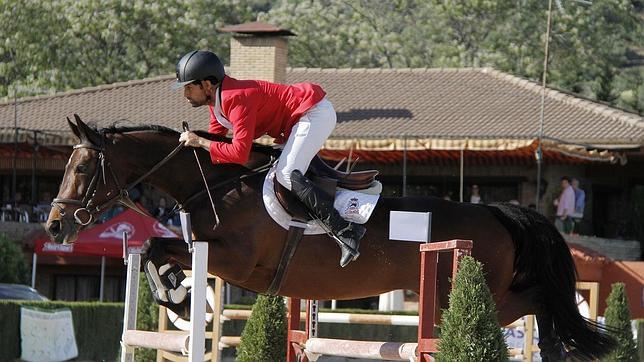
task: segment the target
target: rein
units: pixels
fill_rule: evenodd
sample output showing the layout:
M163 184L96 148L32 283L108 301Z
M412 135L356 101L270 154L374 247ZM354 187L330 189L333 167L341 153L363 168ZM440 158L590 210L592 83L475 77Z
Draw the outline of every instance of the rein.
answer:
M136 185L156 171L165 164L179 152L184 146L183 142L177 146L164 158L158 162L149 170L134 181L122 188L109 162L107 162L107 168L111 175L118 192L113 196L101 204L92 207L94 197L98 189L97 185L100 178L102 178L103 184L107 185L105 174L106 158L104 154L104 148L82 143L73 147L74 149L81 148L86 148L98 151L98 163L96 169L85 194L81 200L62 198L54 198L51 205L59 210L61 216L65 216L64 208L58 204L67 204L80 206L73 214L76 223L82 226L86 226L90 224L94 221L94 214L112 205L117 202L121 202L126 206L133 209L138 212L144 214L129 198L129 191ZM80 215L83 212L89 214L85 222Z
M188 205L201 197L205 193L211 190L214 191L219 188L225 185L236 182L241 182L243 179L251 177L262 174L270 169L274 164L277 160L272 155L269 162L263 165L257 167L253 169L249 170L250 172L246 174L239 176L235 176L224 180L206 189L201 190L189 197L182 203L177 203L170 212L170 214L175 213L176 211L184 209Z

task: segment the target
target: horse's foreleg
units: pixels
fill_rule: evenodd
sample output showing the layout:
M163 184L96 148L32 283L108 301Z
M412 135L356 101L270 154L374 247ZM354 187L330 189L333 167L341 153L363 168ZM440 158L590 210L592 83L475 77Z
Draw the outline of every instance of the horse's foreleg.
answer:
M143 260L143 268L153 296L158 303L170 309L183 318L188 318L190 311L190 301L188 297L188 291L181 283L185 278L185 274L179 264L189 265L190 257L186 243L181 239L175 239L155 238L150 240L146 246L146 250Z

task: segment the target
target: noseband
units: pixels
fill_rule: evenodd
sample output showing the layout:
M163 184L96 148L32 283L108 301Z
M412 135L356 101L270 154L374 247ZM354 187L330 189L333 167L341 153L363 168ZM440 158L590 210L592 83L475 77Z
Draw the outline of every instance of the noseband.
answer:
M135 208L135 211L140 212L129 198L129 191L143 180L153 173L166 163L182 149L185 144L181 141L165 158L158 162L147 172L134 181L122 187L121 187L117 177L112 168L110 163L106 160L103 147L82 143L74 146L73 149L82 148L92 149L98 152L97 157L97 165L96 169L83 198L80 200L64 198L54 198L51 206L57 208L61 216L65 216L65 210L62 205L68 204L81 207L75 210L73 216L76 223L82 226L86 226L92 223L95 219L94 215L117 202L121 202L125 205L131 208ZM106 165L118 191L105 201L98 205L94 205L94 198L97 192L99 180L102 179L103 185L107 185L105 171ZM87 213L87 220L83 221L82 214ZM110 195L111 189L106 195Z

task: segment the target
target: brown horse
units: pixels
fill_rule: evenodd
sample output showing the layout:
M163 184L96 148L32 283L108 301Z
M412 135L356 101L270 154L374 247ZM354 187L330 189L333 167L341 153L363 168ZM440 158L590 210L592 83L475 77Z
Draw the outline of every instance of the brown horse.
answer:
M396 289L419 290L419 244L388 241L389 212L393 210L433 212L432 240L469 239L474 241L472 256L484 264L487 283L496 303L500 323L507 324L524 315L536 314L541 336L540 344L544 361L562 360L566 354L586 359L598 358L610 350L614 342L603 330L580 316L575 301L575 269L570 252L562 237L549 221L533 210L505 204L492 206L453 202L435 198L417 197L393 198L383 197L369 221L358 259L345 268L338 267L339 249L327 235L304 236L290 264L279 294L306 299L352 299L370 296ZM178 149L178 132L158 126L95 130L76 117L76 124L69 122L72 130L80 139L67 164L63 181L47 223L48 232L56 242L72 242L81 228L113 203L127 199L126 189L145 178L146 182L174 197L192 216L193 231L197 239L210 241L209 271L231 283L260 293L267 291L279 263L286 233L266 212L262 198L262 185L265 174L251 171L253 167L267 163L274 151L268 147L254 146L248 167L232 164L211 165L207 152L197 150L210 185L214 188L213 198L220 217L220 225L213 230L213 215L208 197L192 197L205 188L191 149ZM443 258L439 263L438 292L440 307L447 307L451 258ZM191 264L185 245L167 246L163 256L185 265ZM172 156L159 168L159 162L172 152Z

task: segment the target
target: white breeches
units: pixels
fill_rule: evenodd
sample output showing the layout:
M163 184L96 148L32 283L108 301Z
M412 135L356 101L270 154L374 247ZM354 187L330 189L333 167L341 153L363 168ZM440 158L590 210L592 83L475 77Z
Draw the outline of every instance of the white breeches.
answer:
M308 168L312 159L322 147L327 138L329 137L336 125L337 116L332 104L326 97L319 102L305 113L293 127L290 136L285 144L277 165L276 176L278 182L291 191L291 172L297 169L304 174Z

